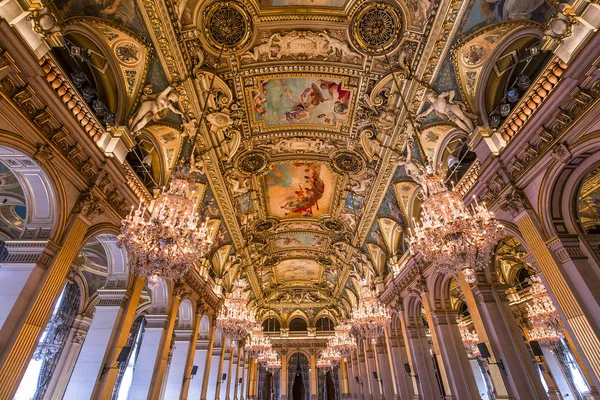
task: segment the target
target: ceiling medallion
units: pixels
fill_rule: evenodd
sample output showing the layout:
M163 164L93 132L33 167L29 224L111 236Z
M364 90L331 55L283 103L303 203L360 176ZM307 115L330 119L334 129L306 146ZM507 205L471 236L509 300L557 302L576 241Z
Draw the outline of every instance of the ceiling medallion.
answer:
M340 174L351 174L355 175L360 173L364 167L365 163L362 157L358 153L345 150L335 152L332 156L331 166L334 171Z
M324 228L331 231L340 232L344 230L344 225L340 222L332 219L329 219L322 221L321 224Z
M266 153L261 151L253 151L242 154L238 157L235 164L238 170L242 173L247 175L256 174L263 172L267 169L268 163L268 157Z
M268 258L264 261L263 266L268 267L273 266L279 263L280 260L276 257L271 257L269 258Z
M399 44L401 36L402 24L402 20L400 12L397 8L385 3L366 3L356 14L353 18L351 26L352 37L358 48L367 54L372 55L382 54L388 52Z
M273 219L266 219L268 220L258 221L254 226L254 231L258 233L263 233L268 231L272 229L277 225L277 221Z
M252 31L252 25L249 13L238 2L231 1L227 2L215 2L204 11L204 31L214 48L235 51L240 49L248 40Z

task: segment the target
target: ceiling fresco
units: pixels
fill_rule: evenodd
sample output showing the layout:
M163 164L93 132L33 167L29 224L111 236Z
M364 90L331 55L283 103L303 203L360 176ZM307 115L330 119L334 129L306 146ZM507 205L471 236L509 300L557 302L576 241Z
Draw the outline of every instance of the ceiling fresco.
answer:
M245 279L249 301L260 313L300 311L317 315L324 307L346 317L357 300L360 278L380 282L391 272L390 259L401 257L406 248L404 236L423 199L418 178L427 166L445 171L450 151L443 150L453 137L468 137L465 127L487 125L487 109L498 107L526 52L543 37L543 27L555 10L543 0L468 1L256 0L209 1L205 0L56 0L49 6L61 22L70 29L77 48L68 53L89 68L89 81L114 114L114 125L128 129L137 144L152 142L152 160L165 180L182 155L191 156L199 178L195 194L200 215L210 221L215 249L207 259L210 273L222 294L230 290L234 279ZM490 107L483 111L478 105L487 102L474 96L476 85L488 85ZM103 62L104 68L94 68L94 60ZM525 60L531 71L536 59ZM155 196L159 186L147 188ZM95 55L87 58L93 42ZM147 111L160 106L160 112Z

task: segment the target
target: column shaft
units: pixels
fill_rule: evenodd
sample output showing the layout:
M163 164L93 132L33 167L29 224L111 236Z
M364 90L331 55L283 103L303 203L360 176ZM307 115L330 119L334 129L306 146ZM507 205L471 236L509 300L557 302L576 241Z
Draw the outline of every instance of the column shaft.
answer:
M384 332L385 337L384 338L386 344L387 356L388 365L390 370L390 375L392 383L392 388L394 399L399 399L399 394L396 374L397 370L392 352L392 346L391 339L389 333L389 328L390 327L386 326Z
M516 217L515 220L543 275L550 293L554 298L561 313L565 327L569 332L575 345L581 348L580 354L586 366L590 369L594 385L600 388L600 327L593 319L588 310L583 309L585 302L573 292L572 287L579 287L568 283L575 278L568 275L576 272L577 268L569 268L569 274L561 268L556 258L550 251L540 233L541 229L535 215L531 211L527 210ZM569 253L563 248L561 253ZM571 260L567 255L565 262ZM586 280L578 276L580 281Z
M209 382L209 378L211 366L213 349L216 330L215 317L214 319L214 315L211 322L211 326L209 334L209 341L207 349L207 353L205 362L201 393L200 400L207 400L207 393Z
M449 380L452 395L457 398L479 400L480 398L474 375L467 356L456 321L456 313L451 314L445 311L437 311L432 314L433 320L433 326L439 343L442 359L445 365Z
M288 372L287 357L287 353L284 349L281 353L281 360L280 383L281 381L280 388L280 400L286 400L288 396Z
M238 400L239 398L238 393L238 389L241 385L240 378L240 371L243 367L243 361L244 359L243 354L245 350L244 351L244 346L239 346L238 349L238 354L236 368L235 376L234 389L234 400Z
M38 339L44 330L53 310L54 303L63 287L69 269L80 248L88 228L88 222L84 221L82 216L76 216L62 240L62 246L51 265L44 273L37 291L31 298L22 319L22 325L19 330L15 327L7 341L2 342L2 351L0 355L0 399L6 399L13 398L34 351L37 346Z
M342 399L346 399L350 397L350 387L348 373L348 363L345 358L340 361L340 387L341 395Z
M171 305L169 313L165 322L159 345L159 349L157 355L151 380L151 384L149 390L148 399L157 400L161 397L161 391L163 386L163 382L165 378L165 372L173 334L179 306L181 299L179 295L173 295L171 301Z
M137 308L141 294L146 282L144 277L138 276L132 279L134 279L128 299L122 304L111 334L110 339L104 353L102 364L109 367L116 366L116 360L122 348L126 345L132 325L135 319ZM113 389L115 385L118 374L118 369L114 368L109 370L98 380L95 383L91 398L98 399L107 400L111 399Z
M226 349L226 339L223 337L221 337L222 342L221 345L221 351L219 360L216 385L215 392L215 400L219 400L220 398L220 394L222 386L222 377L223 365L225 357Z
M163 399L166 400L178 400L181 395L182 385L185 378L186 363L186 359L189 353L190 344L190 340L187 336L191 334L188 330L183 332L184 338L179 337L181 332L176 331L176 336L174 342L174 347L172 353L170 365L166 374L166 384Z
M384 394L382 378L381 371L379 365L379 359L378 354L377 345L378 344L374 343L372 345L375 364L375 370L377 377L377 382L378 384L380 397L383 399L385 397Z
M472 290L475 297L477 307L495 355L495 362L501 362L506 371L501 370L500 373L507 375L508 381L512 388L513 396L518 399L528 400L547 399L547 394L541 382L540 377L527 348L521 332L513 315L503 290L495 285L484 283L478 283L475 287L466 290ZM470 287L465 281L465 286Z
M318 372L316 366L316 356L314 353L310 355L311 378L310 376L311 381L310 390L310 396L311 400L316 400L318 397L318 378L317 374Z
M226 400L230 400L230 394L232 375L233 370L234 356L235 352L233 342L230 347L230 357L227 376L226 387L226 393L225 398Z
M182 400L187 399L189 389L192 377L191 376L192 370L194 363L196 351L198 336L202 314L200 304L197 307L197 312L195 316L194 323L192 330L192 334L190 340L183 377L179 398Z

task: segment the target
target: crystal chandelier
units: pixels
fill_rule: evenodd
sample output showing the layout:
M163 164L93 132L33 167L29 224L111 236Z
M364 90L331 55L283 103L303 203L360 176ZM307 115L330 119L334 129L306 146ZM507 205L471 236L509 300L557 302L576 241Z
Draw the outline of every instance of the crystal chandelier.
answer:
M209 250L212 244L211 233L207 227L207 221L201 222L195 211L195 203L192 197L191 182L174 173L168 191L163 191L156 201L149 219L144 218L143 202L123 220L118 245L125 245L133 273L147 277L151 288L156 287L162 279L175 280L182 277L193 263L200 262L202 258Z
M321 357L325 360L329 362L333 365L337 364L341 358L341 354L336 350L329 346L321 353Z
M265 336L260 324L256 323L252 329L250 333L249 339L245 345L244 348L247 354L251 357L257 357L261 353L271 349L271 343L269 338Z
M411 254L421 252L426 260L433 263L442 270L453 272L462 272L468 283L475 283L475 268L480 269L485 268L491 249L503 236L503 226L498 222L493 213L475 199L475 205L469 209L458 192L448 190L442 179L428 168L428 173L425 177L424 190L427 196L422 206L422 215L419 223L416 223L408 238Z
M378 301L375 291L370 289L366 280L360 281L360 296L357 308L352 311L352 324L355 331L361 338L368 339L375 343L378 338L383 335L386 324L390 322L391 318L388 311L384 305Z
M462 342L467 352L468 358L475 358L481 356L477 345L479 343L479 339L477 333L469 329L466 322L463 320L458 320L458 328L461 335Z
M560 318L556 309L541 280L538 276L532 276L529 280L531 284L530 292L532 297L532 304L527 304L527 312L529 321L532 327L529 333L530 340L539 342L541 346L550 347L565 337L560 324Z
M331 361L324 358L323 355L320 355L317 360L316 365L317 369L324 370L328 369L333 368L333 365Z
M224 304L219 313L216 320L217 327L221 329L222 335L235 342L244 339L252 330L256 324L255 319L253 314L247 310L246 301L244 294L244 289L245 285L242 280L238 280L233 283L233 289L231 295L225 299Z
M329 339L329 347L338 352L342 358L346 358L357 348L357 344L355 338L350 335L350 331L353 327L349 324L341 324L335 327L335 332L334 336Z
M276 370L281 368L281 361L278 354L271 348L261 353L258 358L258 362L264 365L266 369L271 370Z

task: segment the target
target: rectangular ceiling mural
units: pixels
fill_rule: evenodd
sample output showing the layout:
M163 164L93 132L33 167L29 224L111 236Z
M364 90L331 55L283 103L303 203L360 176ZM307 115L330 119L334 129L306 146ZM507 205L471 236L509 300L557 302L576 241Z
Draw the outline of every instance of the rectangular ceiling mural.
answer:
M276 268L276 273L278 281L283 282L281 281L308 280L319 280L321 268L317 262L313 260L303 259L298 259L294 260L285 260L279 263Z
M269 213L280 218L299 217L303 216L316 217L329 213L334 190L334 175L324 164L314 163L289 163L276 165L265 177L266 191L268 202Z
M352 96L352 91L347 89L343 81L339 79L312 77L302 77L300 78L263 78L258 81L258 89L252 90L252 97L253 117L256 122L261 122L266 127L282 125L301 125L305 124L337 126L339 122L347 120L350 103Z

